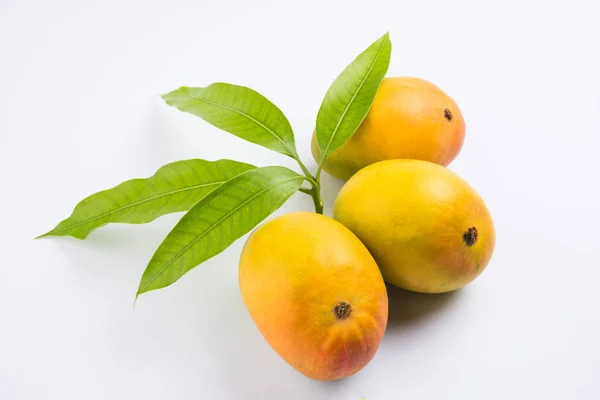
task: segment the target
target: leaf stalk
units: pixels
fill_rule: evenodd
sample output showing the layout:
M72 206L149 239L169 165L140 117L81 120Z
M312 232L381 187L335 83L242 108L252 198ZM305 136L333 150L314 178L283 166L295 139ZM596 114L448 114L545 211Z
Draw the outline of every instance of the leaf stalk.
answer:
M311 184L312 188L310 189L305 188L301 188L298 190L312 197L316 213L323 214L324 209L324 205L320 195L320 184L317 177L313 176L298 156L294 157L304 174L307 181Z

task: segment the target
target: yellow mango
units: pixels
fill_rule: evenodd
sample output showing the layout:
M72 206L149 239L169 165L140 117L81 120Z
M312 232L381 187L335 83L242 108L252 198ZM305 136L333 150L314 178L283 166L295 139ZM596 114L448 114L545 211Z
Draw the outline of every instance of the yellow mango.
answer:
M377 262L386 281L402 288L417 292L432 293L448 292L463 287L474 279L484 270L492 255L495 242L495 232L491 216L481 197L460 177L442 166L429 162L414 160L389 160L376 163L358 172L342 188L334 204L334 217L352 231L367 247Z

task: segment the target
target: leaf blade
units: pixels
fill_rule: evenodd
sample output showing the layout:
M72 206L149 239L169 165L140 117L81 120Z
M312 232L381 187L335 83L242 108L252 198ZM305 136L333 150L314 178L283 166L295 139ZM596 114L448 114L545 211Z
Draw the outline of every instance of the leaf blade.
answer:
M214 83L204 88L182 87L162 96L166 103L177 108L181 111L190 113L199 117L216 127L248 141L297 159L297 154L292 127L282 111L273 103L257 92L247 87L223 83Z
M264 167L247 171L225 183L198 202L180 221L167 236L156 251L144 272L137 292L137 296L148 291L159 289L170 285L199 264L220 253L236 240L248 232L278 208L299 189L305 178L295 172L284 167Z
M345 143L354 133L367 115L378 89L388 69L391 55L391 43L387 32L354 59L334 81L328 90L322 103L317 116L316 131L317 140L321 154L320 167L330 154Z
M255 167L249 164L228 160L219 160L212 162L199 159L190 159L164 165L150 178L128 180L112 188L88 196L77 204L70 216L61 222L52 230L40 236L72 236L79 239L84 239L96 229L109 223L125 223L138 224L150 222L162 215L187 210L203 197L228 180Z

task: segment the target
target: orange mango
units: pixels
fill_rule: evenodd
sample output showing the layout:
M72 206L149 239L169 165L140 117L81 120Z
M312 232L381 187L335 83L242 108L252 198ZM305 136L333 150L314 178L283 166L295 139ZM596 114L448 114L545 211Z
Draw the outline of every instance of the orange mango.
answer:
M245 244L239 264L239 282L243 300L253 320L261 333L274 350L293 367L310 378L321 380L334 380L354 374L365 366L373 357L384 334L388 315L388 302L386 288L380 272L372 256L355 235L335 220L316 213L301 212L283 215L268 222L255 230Z
M433 162L445 166L451 163L461 150L465 134L465 122L458 106L451 98L435 85L422 79L411 77L390 77L383 80L369 112L353 136L343 145L331 154L323 165L324 170L335 177L346 180L361 169L376 162L392 159L415 159ZM314 133L311 149L314 157L318 161L320 157L320 151Z

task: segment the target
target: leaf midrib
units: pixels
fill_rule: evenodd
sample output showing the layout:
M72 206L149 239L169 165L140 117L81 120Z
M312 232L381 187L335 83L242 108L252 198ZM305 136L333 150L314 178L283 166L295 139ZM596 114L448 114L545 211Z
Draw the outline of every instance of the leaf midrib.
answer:
M291 148L288 144L271 129L260 121L238 109L214 102L201 97L193 97L193 98L211 105L225 109L236 113L254 122L263 128L267 131L279 141L290 153L289 155L293 158L297 155L295 150Z
M124 206L112 211L104 213L100 215L75 224L70 225L60 229L51 231L50 233L57 233L83 225L105 217L124 210L128 208L142 204L165 196L172 195L187 191L215 185L220 185L228 181L226 180L207 184L203 184L191 186L186 188L168 192L158 195L133 203Z
M138 295L140 294L153 282L171 265L186 251L201 239L224 220L230 216L238 210L260 195L278 185L289 182L295 179L305 179L305 177L299 175L276 183L262 190L245 201L226 214L216 222L213 224L199 236L181 250L166 264L156 273L154 277L147 282L143 287L138 290Z
M332 142L337 132L349 109L357 95L359 93L379 58L384 47L385 41L382 41L382 43L378 50L377 54L372 63L368 71L365 75L358 88L353 95L350 101L346 107L333 132L329 139L327 146L322 155L327 156Z

